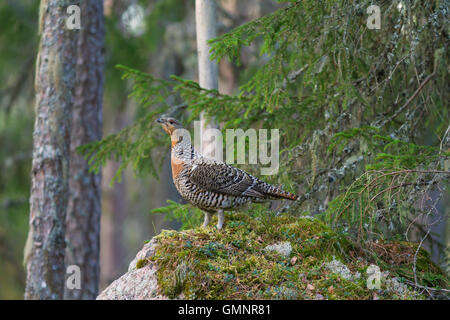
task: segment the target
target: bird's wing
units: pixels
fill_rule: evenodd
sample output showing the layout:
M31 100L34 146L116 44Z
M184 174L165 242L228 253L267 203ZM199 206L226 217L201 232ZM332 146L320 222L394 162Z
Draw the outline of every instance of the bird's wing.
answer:
M236 196L248 196L258 198L265 198L264 194L255 189L260 180L254 177L242 170L231 166L225 163L210 161L194 161L190 170L189 177L190 181L203 189L219 193Z

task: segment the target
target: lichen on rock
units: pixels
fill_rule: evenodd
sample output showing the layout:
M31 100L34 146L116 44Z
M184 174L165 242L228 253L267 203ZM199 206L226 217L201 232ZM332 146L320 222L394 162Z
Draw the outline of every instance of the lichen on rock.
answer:
M347 280L349 280L353 278L354 277L351 272L346 265L341 262L334 257L332 261L325 264L328 269L333 273L338 274L343 278Z
M264 249L267 252L274 252L279 254L284 257L289 257L292 251L292 246L289 241L284 241L286 242L281 242L266 246Z

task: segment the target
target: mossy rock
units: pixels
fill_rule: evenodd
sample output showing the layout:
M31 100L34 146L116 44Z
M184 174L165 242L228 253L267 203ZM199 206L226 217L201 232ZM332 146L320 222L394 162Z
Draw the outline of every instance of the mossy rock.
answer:
M183 297L189 299L384 299L424 299L428 297L405 284L414 282L413 261L410 257L391 261L397 251L402 258L407 247L411 254L418 245L404 242L392 243L377 243L378 247L384 246L384 252L391 252L386 255L374 249L369 257L362 255L362 251L353 245L347 236L333 231L319 220L309 217L296 217L288 215L272 216L269 221L263 221L259 218L254 218L247 214L235 213L226 215L226 224L224 229L219 231L215 227L201 228L183 231L171 231L163 230L155 239L157 243L153 255L147 259L158 268L157 277L160 294L170 298ZM419 285L431 285L445 287L447 280L439 268L430 261L429 256L424 250L420 250L416 262L416 273ZM367 268L376 261L381 272L379 286L372 289L368 287L368 279ZM269 245L289 243L288 254L267 250ZM140 267L145 266L145 262L140 261Z

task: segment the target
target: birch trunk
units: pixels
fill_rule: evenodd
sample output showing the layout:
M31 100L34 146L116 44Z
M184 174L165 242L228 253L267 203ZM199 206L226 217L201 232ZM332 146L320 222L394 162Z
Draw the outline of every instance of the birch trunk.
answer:
M95 299L98 294L100 273L99 259L100 249L101 184L101 174L89 173L89 166L86 160L76 152L76 147L96 140L100 140L102 136L102 110L104 57L103 53L104 45L104 27L103 0L89 0L81 2L81 28L79 32L77 63L77 74L72 122L71 143L71 151L69 183L70 194L69 198L66 221L66 241L67 245L65 261L66 266L73 265L80 267L81 275L80 288L65 288L65 299Z
M217 31L216 4L215 0L196 0L195 6L196 26L197 41L198 63L198 74L200 86L207 89L218 89L218 66L215 62L210 60L210 47L207 41L216 37ZM214 141L203 133L210 128L218 128L218 125L214 119L208 120L204 112L200 114L200 122L201 150L203 155L209 157L217 157L217 154L212 152L214 149Z
M69 171L71 115L73 100L72 92L74 87L76 74L75 70L77 35L77 31L66 29L66 7L60 0L42 0L40 10L40 41L36 67L36 76L35 80L36 100L35 109L36 117L33 136L32 184L31 189L30 204L29 232L25 254L25 260L27 275L25 294L25 299L63 299L65 270L64 264L65 248L65 222L68 194L68 177ZM72 4L79 5L79 1L72 1Z

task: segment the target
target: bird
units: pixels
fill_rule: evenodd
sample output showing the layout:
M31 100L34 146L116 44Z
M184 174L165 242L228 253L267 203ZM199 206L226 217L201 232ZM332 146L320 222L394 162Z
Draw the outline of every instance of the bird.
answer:
M224 211L234 211L252 202L263 202L280 199L298 200L298 195L285 191L279 187L267 183L240 169L223 162L218 161L203 156L195 150L182 124L173 117L163 116L155 120L171 138L171 160L172 176L174 184L181 197L204 212L203 227L207 227L211 219L211 215L217 213L218 217L217 229L221 230L224 223Z

